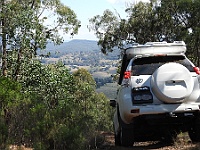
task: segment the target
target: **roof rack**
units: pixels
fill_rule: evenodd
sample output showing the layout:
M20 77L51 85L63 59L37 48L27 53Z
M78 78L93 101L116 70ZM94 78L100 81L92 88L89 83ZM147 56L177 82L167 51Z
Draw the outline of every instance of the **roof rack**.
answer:
M148 55L152 55L169 54L184 54L186 51L186 45L184 41L174 41L173 43L161 42L147 42L147 43L143 45L137 44L139 45L134 45L126 50L127 58L130 59L138 55L143 55L141 56Z

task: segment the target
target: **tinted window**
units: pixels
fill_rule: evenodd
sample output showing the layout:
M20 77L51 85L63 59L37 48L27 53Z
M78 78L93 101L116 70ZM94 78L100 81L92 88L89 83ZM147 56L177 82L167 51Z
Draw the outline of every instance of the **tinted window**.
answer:
M184 57L186 56L151 56L153 57L148 57L138 58L133 61L132 68L132 75L149 75L153 74L155 70L161 66L166 63L173 62L179 63L185 66L188 70L193 72L194 70L192 64Z

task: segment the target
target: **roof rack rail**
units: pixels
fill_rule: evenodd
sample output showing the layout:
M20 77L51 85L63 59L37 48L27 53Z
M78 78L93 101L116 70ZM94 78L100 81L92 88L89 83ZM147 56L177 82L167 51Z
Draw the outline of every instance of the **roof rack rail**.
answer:
M164 45L162 46L169 45L180 45L185 46L185 42L183 41L175 41L172 43L168 43L165 41L161 42L148 42L145 44L143 45L155 45L156 46L157 45L159 46Z
M186 51L186 45L184 41L175 41L172 43L168 43L164 41L165 42L147 42L146 44L142 45L138 44L134 45L126 50L127 58L130 59L136 56L137 55L143 56L152 55L172 54L184 54Z

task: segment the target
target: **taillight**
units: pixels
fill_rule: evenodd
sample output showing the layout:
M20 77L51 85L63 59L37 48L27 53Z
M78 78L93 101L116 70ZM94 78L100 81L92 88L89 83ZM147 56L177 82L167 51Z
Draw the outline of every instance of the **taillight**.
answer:
M124 72L124 79L129 79L131 76L131 71L128 71Z
M200 69L197 67L195 67L193 68L196 73L196 74L200 75Z

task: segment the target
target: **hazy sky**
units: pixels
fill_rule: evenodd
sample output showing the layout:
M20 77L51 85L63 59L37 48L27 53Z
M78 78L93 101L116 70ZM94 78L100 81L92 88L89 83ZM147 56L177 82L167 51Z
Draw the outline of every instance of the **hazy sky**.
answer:
M104 11L104 10L108 9L114 12L115 10L119 13L121 17L126 17L125 9L126 9L127 4L137 2L135 1L140 1L138 0L62 0L60 1L69 7L76 13L78 18L81 22L81 28L79 29L79 33L72 38L74 39L82 39L93 40L97 40L94 34L87 29L87 25L89 24L89 19L96 15L102 15ZM71 40L73 39L68 35L64 35L64 39L67 40ZM149 0L142 0L147 2Z

